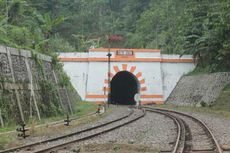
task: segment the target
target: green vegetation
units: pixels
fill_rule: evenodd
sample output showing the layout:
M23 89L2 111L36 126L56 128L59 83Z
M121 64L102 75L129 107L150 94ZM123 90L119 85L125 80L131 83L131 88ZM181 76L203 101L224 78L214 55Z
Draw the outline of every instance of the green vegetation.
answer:
M159 107L168 108L182 111L187 112L197 112L203 114L210 114L215 115L219 117L230 118L230 98L229 100L230 94L230 82L229 84L225 86L225 87L221 92L219 96L214 104L215 105L209 106L203 102L201 102L201 106L203 107L180 106L172 105L173 104L160 105L156 106Z
M11 131L14 131L16 129L16 125L14 124L10 124L10 125L3 127L0 128L0 133Z
M94 103L90 102L78 102L75 106L75 110L76 110L75 114L76 116L80 116L88 114L94 112L96 112L98 106Z
M213 0L164 0L166 1L158 0L87 0L65 0L61 1L47 0L2 0L0 3L0 44L3 44L19 48L24 48L48 54L53 54L54 52L75 51L85 51L92 46L97 47L108 47L108 43L107 39L109 35L120 35L123 39L119 42L112 43L112 47L141 48L159 48L165 53L193 54L198 63L198 67L204 68L204 72L229 71L230 63L230 17L229 13L230 5L230 0L217 1Z
M191 76L197 75L208 74L210 73L208 67L203 67L205 68L201 67L196 67L194 70L186 74L186 75Z
M193 113L207 114L209 115L211 114L217 116L217 117L228 118L229 120L230 116L229 108L226 108L225 110L225 106L218 106L219 104L215 106L211 107L199 107L183 106L174 105L170 104L165 104L167 105L156 105L156 107L172 109L185 112L190 113L188 112Z
M230 83L227 85L226 85L222 92L220 94L214 106L213 107L217 110L223 110L229 112L230 108L230 98L229 100L230 94Z
M6 122L5 125L12 124L13 124L14 120L13 117L14 119L13 113L16 109L15 110L15 105L13 105L10 97L12 96L12 92L9 90L2 88L4 89L0 90L0 102L1 118L2 116L3 120L7 120L7 124ZM6 79L0 76L0 86L4 86L3 85L6 80Z
M55 31L55 28L59 25L64 22L65 18L61 15L54 17L51 16L50 12L42 12L38 10L35 6L35 2L27 0L2 0L0 3L0 45L4 45L16 48L21 48L33 51L32 52L32 57L35 62L36 68L39 72L40 79L37 83L42 90L39 91L41 96L38 100L38 106L42 117L46 117L57 116L63 114L59 103L60 101L57 88L54 84L54 79L47 78L47 72L45 72L44 63L37 57L37 53L44 53L49 55L53 57L53 61L57 61L57 56L55 51L60 51L61 49L73 51L73 49L66 40L59 36L58 32ZM2 111L3 120L8 123L4 124L12 124L10 120L14 119L19 122L20 119L16 119L15 116L20 116L12 112L18 112L17 106L11 106L15 103L9 101L15 96L13 92L3 89L0 93L0 108ZM63 87L68 88L70 84L69 78L67 78L62 69L62 65L57 62L53 62L51 67L56 67L55 72L58 72L59 84ZM10 82L4 78L0 80L2 84L8 82ZM28 100L24 99L23 104L27 105ZM29 114L25 114L26 121L29 117ZM25 112L30 112L26 110Z
M9 137L1 137L0 142L0 150L3 149L5 148L3 146L6 144L8 144L12 141L16 139L12 137L7 136Z
M36 69L37 74L34 78L34 83L39 86L40 90L35 91L36 100L40 116L44 118L58 117L67 113L69 110L68 106L62 108L61 102L61 98L59 94L59 89L63 90L67 89L70 95L71 100L70 101L74 104L81 100L79 96L73 88L68 77L64 72L62 68L62 64L59 63L57 59L57 55L53 56L52 63L45 62L38 58L38 53L32 50L32 58L34 61L34 69ZM21 120L17 103L15 100L16 93L13 90L5 89L4 86L6 83L10 83L13 81L8 79L8 78L4 76L0 76L0 88L1 86L0 95L0 104L1 116L3 120L4 125L10 128L16 124L21 124ZM27 123L30 120L31 116L37 116L37 112L35 106L31 105L31 94L29 93L21 92L19 96L21 99L21 103L24 109L25 122ZM58 78L57 85L53 75L52 66ZM19 83L24 83L23 81Z
M58 96L58 92L57 90L51 82L47 80L39 80L39 84L41 89L40 92L41 98L41 103L39 103L39 106L38 106L41 113L44 117L56 116L62 114L61 106L59 102L60 101Z
M223 92L230 92L230 82L228 85L227 84L223 90Z
M71 126L67 128L64 124L54 125L48 125L53 122L60 121L60 123L63 123L63 120L66 119L66 116L59 116L46 118L39 121L35 118L31 118L29 122L26 127L30 127L30 130L28 131L30 135L30 137L37 137L47 135L45 136L51 137L57 134L66 130L74 129L80 125L82 125L99 120L100 118L105 116L109 114L110 111L111 113L111 107L105 114L101 115L96 115L84 117L82 116L86 115L87 114L96 112L98 106L94 103L86 102L79 102L74 106L77 110L71 117L83 117L83 118L78 119L71 122ZM15 132L16 126L12 125L11 126L0 128L0 135L1 139L0 140L0 150L5 149L10 147L14 147L19 145L23 145L23 142L18 140L16 135L18 134ZM43 125L43 126L35 128L36 125ZM6 132L10 132L11 130L11 133L3 133Z
M98 106L97 105L97 104L90 102L79 102L74 104L76 105L74 106L76 110L74 114L71 116L76 117L80 117L90 113L96 112ZM62 115L58 115L54 117L53 116L51 117L43 118L41 119L43 120L39 121L38 122L36 118L31 118L29 121L27 126L30 127L35 121L37 125L41 124L45 124L56 121L63 120L67 117ZM12 124L6 127L4 127L0 128L0 133L14 130L16 129L16 125L12 123Z
M76 51L83 52L87 51L90 47L108 47L108 36L120 36L122 39L118 42L112 42L111 47L138 48L159 48L164 53L170 54L175 53L182 55L185 54L192 54L197 62L197 68L188 75L204 74L221 71L230 71L230 17L229 13L230 5L230 0L224 0L220 1L210 0L140 0L64 0L60 1L50 0L0 0L0 44L6 45L11 47L27 49L32 51L36 65L40 71L43 79L39 81L41 88L43 103L39 103L39 107L44 115L48 117L61 115L61 110L58 102L59 100L56 87L51 82L46 79L43 65L36 56L37 53L44 53L53 56L52 64L59 77L59 84L61 87L72 88L69 82L69 79L63 71L62 66L58 61L56 52L71 52ZM0 92L0 95L9 95L0 97L0 107L2 111L6 111L9 107L6 102L11 94L4 90ZM219 99L223 98L218 104L225 106L227 98L230 94L223 92ZM8 113L4 112L4 118L11 118L9 110ZM83 104L75 108L79 114L79 107L85 107ZM211 109L221 110L215 104ZM53 114L49 114L49 110L53 110ZM46 101L47 106L43 105ZM228 91L230 87L225 88Z

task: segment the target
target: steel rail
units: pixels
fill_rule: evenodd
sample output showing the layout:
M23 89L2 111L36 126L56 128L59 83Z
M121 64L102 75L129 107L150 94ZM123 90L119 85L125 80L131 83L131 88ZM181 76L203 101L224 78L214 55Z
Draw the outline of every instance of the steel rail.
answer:
M30 148L34 146L39 145L50 142L60 140L58 139L63 139L69 137L80 134L81 133L96 129L113 123L119 121L128 117L133 114L134 111L132 109L129 114L123 116L108 122L92 127L82 130L68 134L60 136L53 138L48 139L41 141L40 141L33 143L17 147L11 148L4 150L0 151L0 153L7 153L23 150L27 148Z
M131 123L145 116L146 113L144 109L143 112L141 115L139 115L133 119L130 120L118 125L102 131L92 134L88 136L86 136L82 138L76 139L69 142L67 142L57 145L47 148L36 151L33 153L38 153L53 152L57 150L62 149L62 148L71 144L86 140L102 134L106 133L121 127Z
M167 113L163 112L148 108L146 108L146 111L157 113L162 114L172 119L176 125L177 127L177 135L176 142L173 149L172 153L176 153L179 149L179 146L180 140L182 136L182 129L181 125L182 126L179 120L179 119L172 115ZM184 147L182 147L182 151L180 152L183 152ZM183 132L184 134L184 131Z
M64 119L56 121L46 124L44 124L36 125L35 128L39 128L44 127L48 125L49 126L55 126L63 124L63 120L66 118L62 118ZM71 121L82 119L86 117L95 115L96 113L97 112L93 112L89 113L85 115L78 117L71 117L70 120ZM4 132L0 133L0 136L3 135L14 133L18 132L15 130L13 131ZM27 129L31 129L29 126Z
M213 133L206 124L207 123L205 123L199 119L195 117L185 113L180 112L173 110L160 108L146 107L147 106L141 108L149 109L148 108L157 110L162 111L169 112L177 114L184 116L185 116L192 119L197 122L202 126L205 131L207 131L212 141L213 141L216 148L216 151L219 153L223 153L223 152L218 142Z

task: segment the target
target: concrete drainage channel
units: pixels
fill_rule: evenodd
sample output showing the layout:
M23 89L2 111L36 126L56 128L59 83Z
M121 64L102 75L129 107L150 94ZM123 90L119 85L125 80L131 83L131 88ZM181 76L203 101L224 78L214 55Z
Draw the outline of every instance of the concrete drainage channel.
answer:
M46 140L23 146L2 151L0 153L11 152L24 152L28 151L37 152L48 152L61 149L71 144L85 140L89 139L96 136L113 130L126 125L135 121L145 116L145 111L143 110L136 110L132 109L129 114L113 120L106 123L101 124L84 130L69 134L58 137L51 139Z

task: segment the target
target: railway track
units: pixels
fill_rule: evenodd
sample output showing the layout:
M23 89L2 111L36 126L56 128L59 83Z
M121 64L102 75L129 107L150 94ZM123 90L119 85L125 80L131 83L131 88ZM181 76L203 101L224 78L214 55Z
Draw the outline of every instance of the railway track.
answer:
M137 120L145 115L145 111L143 110L136 110L132 109L129 114L126 115L116 119L96 126L79 131L68 134L54 138L34 143L18 147L13 148L6 150L0 151L0 153L22 152L24 153L29 152L37 153L44 152L50 152L64 148L69 145L74 143L83 141L99 135L113 130L126 125Z
M207 125L200 120L190 115L175 111L166 109L153 108L149 107L141 107L146 109L146 111L158 113L162 114L172 119L176 125L177 133L177 135L172 152L172 153L176 153L181 152L179 153L189 152L210 153L222 153L220 146L215 138L213 134L207 126Z
M35 128L39 128L49 126L53 126L51 127L56 126L63 125L63 121L64 119L57 121L46 124L43 124L35 126ZM96 112L92 112L92 113L87 114L80 117L72 117L71 116L70 121L73 121L85 118L91 116L96 115ZM8 134L15 133L18 131L14 130L12 131L0 133L0 137L2 135ZM30 130L30 127L26 128Z

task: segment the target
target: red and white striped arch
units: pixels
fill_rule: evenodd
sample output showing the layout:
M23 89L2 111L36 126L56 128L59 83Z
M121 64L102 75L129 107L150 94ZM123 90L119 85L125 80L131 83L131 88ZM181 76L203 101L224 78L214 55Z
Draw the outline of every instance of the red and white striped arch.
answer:
M147 86L146 88L145 80L142 75L142 72L138 71L136 67L137 66L134 66L128 67L128 64L122 64L122 66L121 67L115 66L113 66L113 67L109 75L110 75L111 79L112 80L115 75L119 72L123 71L127 71L131 73L137 78L138 82L140 85L140 94L144 94L145 91L147 91ZM105 86L104 84L103 90L106 90L107 93L110 89L109 87L109 83L108 79L105 79L104 82Z

